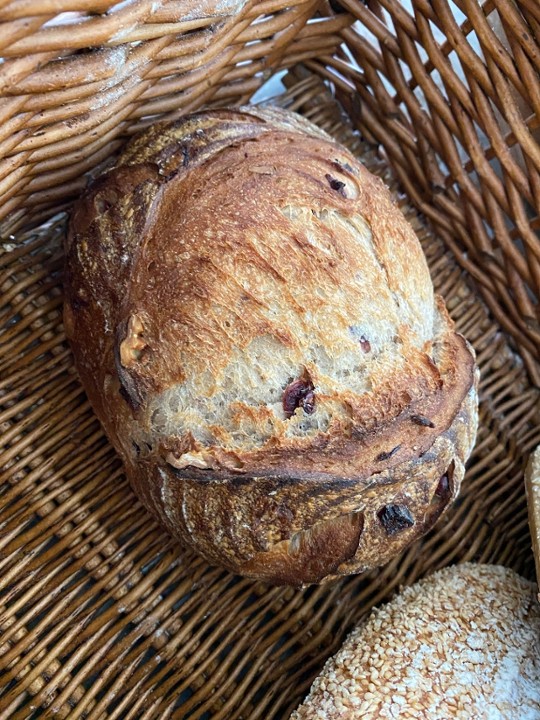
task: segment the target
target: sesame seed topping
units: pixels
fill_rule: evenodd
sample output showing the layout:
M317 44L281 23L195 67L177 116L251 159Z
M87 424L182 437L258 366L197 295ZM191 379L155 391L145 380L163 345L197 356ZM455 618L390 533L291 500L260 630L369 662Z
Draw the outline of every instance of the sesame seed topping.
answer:
M495 720L514 718L518 707L520 720L538 720L540 716L540 654L537 647L540 634L540 606L535 599L533 585L509 569L498 566L465 564L446 568L404 590L387 605L373 610L371 616L351 633L338 653L328 661L321 676L316 679L306 700L292 716L290 720L337 720L341 718L413 718L417 720L488 718ZM331 677L333 689L324 689L323 676Z

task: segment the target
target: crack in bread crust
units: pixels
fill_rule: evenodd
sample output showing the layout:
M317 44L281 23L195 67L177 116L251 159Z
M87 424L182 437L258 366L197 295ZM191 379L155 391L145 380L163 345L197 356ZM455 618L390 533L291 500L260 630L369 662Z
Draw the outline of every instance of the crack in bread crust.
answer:
M197 477L188 469L178 472L165 463L148 457L131 477L135 489L171 533L192 546L211 563L222 565L242 574L277 583L300 585L318 582L340 575L360 572L381 565L428 531L458 495L466 460L475 441L477 396L474 386L466 396L452 424L426 451L398 464L387 463L385 468L363 480L359 477L311 476L298 477L287 473L247 476L230 474L227 478L200 473ZM406 507L414 520L414 524L390 537L376 515L382 507L400 505ZM300 552L289 552L296 534L311 533L319 525L315 541L302 543L302 563L298 560ZM450 467L452 472L449 494L440 498L437 493L439 483ZM351 514L362 518L362 529L350 521ZM321 558L320 549L323 545L331 550Z
M130 142L115 167L91 186L74 209L67 243L65 325L84 387L140 498L171 532L212 561L239 572L275 582L308 583L382 564L429 528L457 494L476 428L476 374L473 351L455 330L441 299L435 296L420 243L383 186L346 150L302 117L273 109L212 110L152 128ZM451 464L451 492L432 498Z

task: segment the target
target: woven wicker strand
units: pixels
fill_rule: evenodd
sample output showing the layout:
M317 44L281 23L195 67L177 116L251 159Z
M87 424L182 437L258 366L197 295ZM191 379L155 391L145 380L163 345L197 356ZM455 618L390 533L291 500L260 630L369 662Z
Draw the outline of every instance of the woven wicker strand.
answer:
M487 305L503 328L515 339L533 381L540 385L540 321L539 310L540 284L540 65L538 51L538 5L530 2L487 2L482 7L470 0L459 7L468 17L460 27L449 3L439 0L432 3L414 2L412 16L392 1L366 4L352 0L340 2L362 25L343 29L342 36L355 61L339 50L334 57L315 58L306 65L336 82L339 98L347 107L356 126L366 137L381 144L397 177L416 207L427 217L467 271L474 277ZM370 42L363 27L378 40Z
M220 103L246 101L274 70L301 62L335 83L339 97L365 138L380 143L403 188L477 283L486 303L503 328L513 336L533 382L539 384L540 321L538 302L540 295L540 107L537 3L529 1L463 2L459 10L467 15L460 23L452 3L414 1L410 13L397 0L365 3L359 0L337 2L228 0L191 3L141 0L128 4L15 1L0 8L2 66L0 76L0 229L6 236L65 207L84 184L84 174L109 158L127 136L159 118L171 118L217 99Z
M104 0L12 0L0 8L0 288L0 720L39 718L282 720L299 703L327 657L337 649L351 626L400 587L444 565L469 560L503 563L532 578L534 570L523 486L523 464L540 439L538 296L540 289L540 155L537 142L540 129L540 12L536 0L460 0L376 1L182 0L113 4ZM167 538L137 502L78 382L62 327L62 242L66 220L63 214L91 174L109 162L128 136L149 123L207 105L247 102L272 74L285 69L285 92L273 101L303 113L342 141L388 184L422 241L437 291L444 295L458 328L475 346L482 373L479 435L459 501L430 534L382 569L318 589L271 588L215 569Z
M0 118L4 121L0 129L0 220L5 220L2 231L9 235L28 222L30 209L51 211L62 208L84 184L84 173L93 168L119 147L111 143L159 118L170 118L210 101L218 91L222 102L231 87L230 97L247 99L267 78L271 69L289 66L313 55L318 47L331 53L340 41L338 32L353 21L350 17L327 18L322 22L307 24L317 4L316 0L278 1L230 0L199 3L138 1L105 11L104 3L90 4L73 13L73 5L59 3L60 15L50 16L50 2L32 3L33 18L23 21L21 16L29 4L15 3L15 18L5 22L0 47L5 59L0 75ZM9 5L0 12L0 17L11 18ZM15 40L27 22L24 38Z

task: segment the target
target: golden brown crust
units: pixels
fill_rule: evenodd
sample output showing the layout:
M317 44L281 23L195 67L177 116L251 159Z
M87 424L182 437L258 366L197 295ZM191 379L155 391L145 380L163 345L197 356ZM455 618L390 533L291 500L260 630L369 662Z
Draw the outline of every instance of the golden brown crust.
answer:
M424 453L419 447L415 458L397 464L388 462L375 474L350 477L327 473L293 474L287 471L263 475L228 473L228 477L190 468L176 470L161 458L150 455L127 469L135 489L170 532L192 546L212 563L222 565L234 571L276 583L293 585L317 583L335 576L359 572L383 564L429 530L457 495L464 472L463 459L468 456L476 433L476 389L472 387L451 425ZM397 518L386 522L378 515L387 508L396 508Z
M93 185L74 209L67 246L65 323L80 374L92 404L123 461L136 492L167 528L210 560L240 572L276 582L307 583L381 564L428 529L457 493L476 428L475 367L471 349L453 329L441 299L434 299L426 263L417 240L380 181L369 174L348 152L302 118L273 110L215 110L151 129L128 145L115 168ZM245 369L261 349L267 341L276 362L256 367L261 387L245 391ZM278 393L291 393L291 405L269 402L274 383ZM440 479L452 467L450 485L434 499Z

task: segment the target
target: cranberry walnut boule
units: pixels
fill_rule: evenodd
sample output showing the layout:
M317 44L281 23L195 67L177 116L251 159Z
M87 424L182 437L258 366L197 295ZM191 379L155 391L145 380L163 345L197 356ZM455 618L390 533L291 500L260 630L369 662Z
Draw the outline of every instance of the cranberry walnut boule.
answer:
M149 129L130 142L113 168L92 184L74 208L67 240L65 324L81 380L140 500L170 532L214 564L273 583L308 584L382 565L431 528L457 494L477 428L477 372L471 347L454 329L441 298L435 296L420 243L380 180L371 175L349 152L308 121L290 112L249 107L206 111Z

